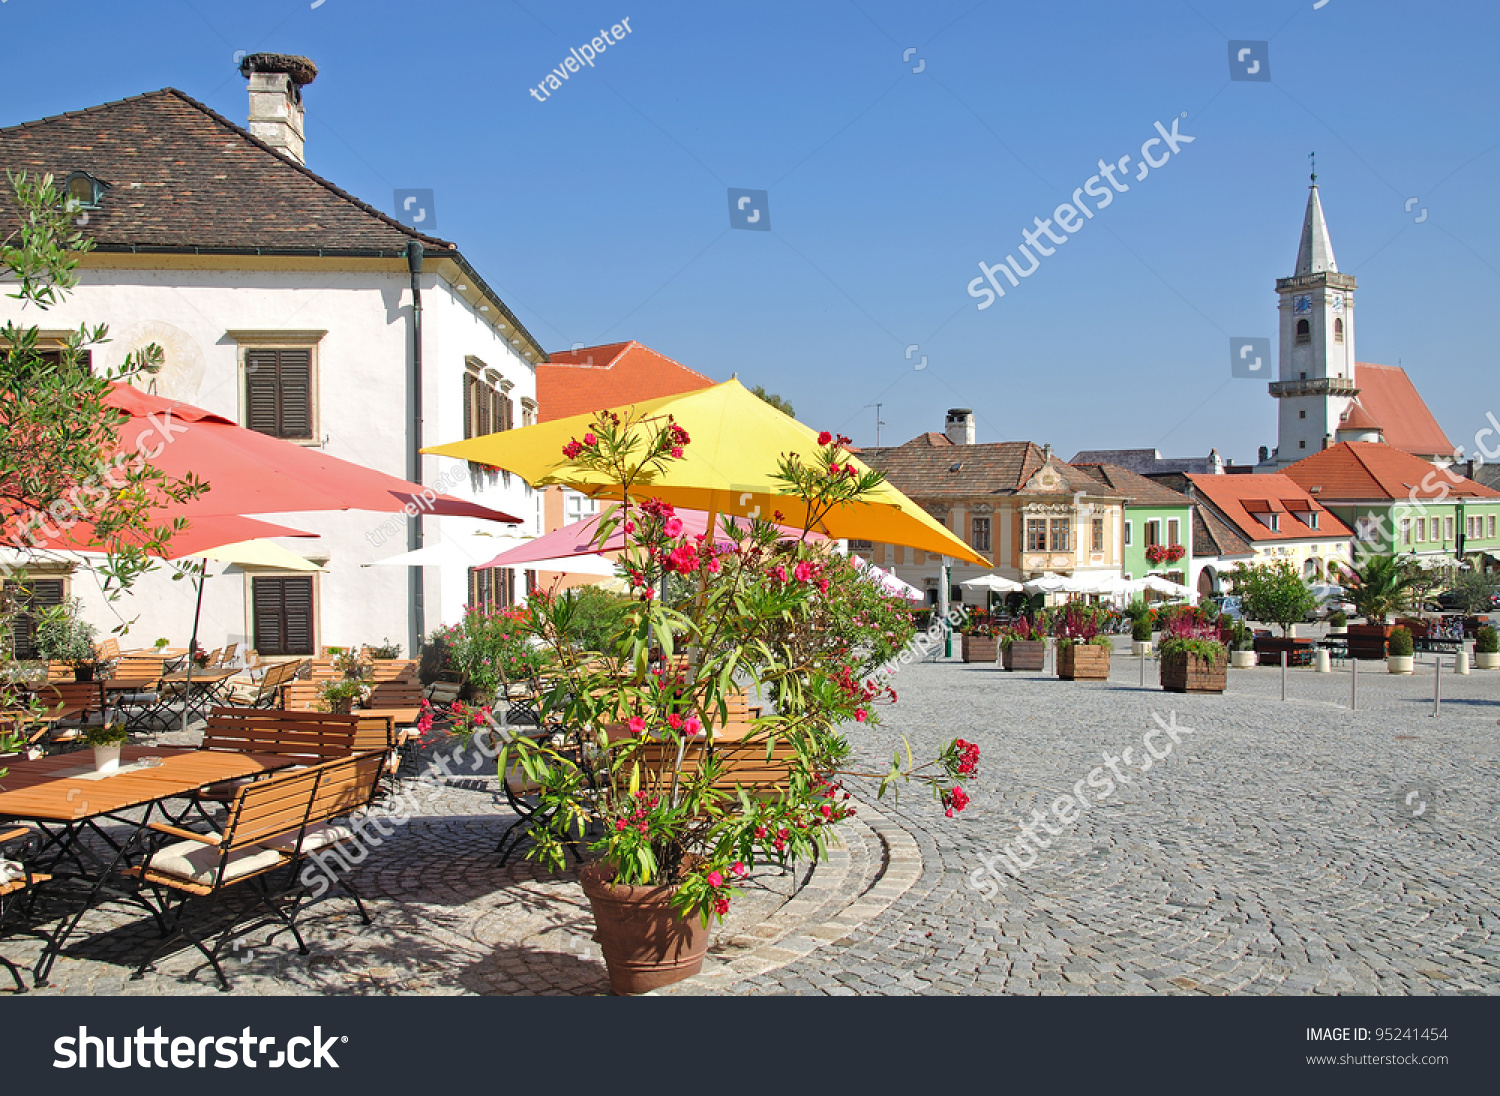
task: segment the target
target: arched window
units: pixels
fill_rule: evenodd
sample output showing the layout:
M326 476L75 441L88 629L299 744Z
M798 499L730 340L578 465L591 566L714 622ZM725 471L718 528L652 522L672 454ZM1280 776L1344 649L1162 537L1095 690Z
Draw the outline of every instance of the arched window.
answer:
M1342 318L1335 318L1334 323L1334 341L1341 344L1344 340L1344 330Z
M1304 318L1297 321L1295 332L1295 344L1299 345L1304 344L1309 344L1311 340L1310 335L1310 321Z

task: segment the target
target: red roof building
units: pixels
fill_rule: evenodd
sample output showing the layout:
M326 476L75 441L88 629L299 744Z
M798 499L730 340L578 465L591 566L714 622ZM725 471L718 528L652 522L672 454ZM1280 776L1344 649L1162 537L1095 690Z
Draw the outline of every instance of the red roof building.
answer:
M538 421L545 422L640 401L693 391L711 386L718 382L634 341L550 353L550 361L537 365Z
M1350 528L1300 484L1285 474L1272 473L1256 475L1189 475L1190 497L1237 532L1252 547L1255 563L1285 559L1295 564L1310 580L1326 577L1329 563L1348 560L1351 536Z
M1341 417L1337 440L1358 441L1374 432L1388 445L1427 460L1452 458L1453 446L1417 391L1409 376L1402 368L1359 362L1355 366L1355 384L1360 392Z

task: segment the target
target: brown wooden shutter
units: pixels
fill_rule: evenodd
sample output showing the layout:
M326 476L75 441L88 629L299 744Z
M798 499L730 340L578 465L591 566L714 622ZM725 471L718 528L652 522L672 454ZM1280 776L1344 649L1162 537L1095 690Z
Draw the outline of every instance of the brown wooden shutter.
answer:
M250 429L273 436L292 439L310 439L313 433L312 414L311 353L310 349L250 349L246 355L246 424Z
M63 603L65 591L64 579L34 579L26 582L6 582L4 586L5 600L14 603L17 609L51 607ZM12 657L18 660L31 660L39 657L35 647L35 621L31 614L19 610L12 619L11 637Z
M255 649L262 655L309 655L314 653L313 581L310 576L258 577L252 579L252 601Z
M475 387L478 379L472 374L467 373L464 376L463 403L464 438L469 439L477 435L474 428L475 422Z

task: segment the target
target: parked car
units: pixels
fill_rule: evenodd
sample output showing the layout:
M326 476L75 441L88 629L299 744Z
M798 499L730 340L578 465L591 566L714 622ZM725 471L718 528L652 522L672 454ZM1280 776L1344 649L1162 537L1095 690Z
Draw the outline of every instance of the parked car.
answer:
M1218 615L1228 615L1232 620L1241 621L1245 619L1242 608L1241 598L1233 595L1220 595L1203 599L1200 607L1211 613Z
M1343 587L1331 584L1316 584L1311 588L1319 604L1307 614L1307 620L1312 621L1325 619L1335 611L1341 611L1347 616L1355 616L1355 606L1347 597Z
M1464 607L1460 600L1460 595L1455 591L1448 591L1438 595L1436 601L1444 612L1462 612ZM1500 593L1490 595L1489 604L1487 608L1482 604L1479 608L1479 613L1500 611Z

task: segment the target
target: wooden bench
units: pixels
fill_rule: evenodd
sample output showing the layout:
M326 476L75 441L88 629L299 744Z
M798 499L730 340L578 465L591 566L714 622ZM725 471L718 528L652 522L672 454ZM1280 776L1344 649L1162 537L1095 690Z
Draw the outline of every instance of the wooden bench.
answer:
M218 958L227 943L258 927L276 923L293 932L301 955L309 952L296 924L297 902L286 908L287 898L299 898L306 885L300 881L301 863L319 851L330 854L359 835L354 828L336 822L369 806L380 777L384 755L371 751L323 762L239 787L221 831L199 832L158 822L150 828L160 834L145 865L127 870L150 886L157 900L156 911L169 933L132 976L138 980L171 944L184 940L203 954L217 975L223 992L231 987ZM254 897L225 927L210 947L189 916L201 906L214 925L221 922L223 905L215 900L233 887ZM345 877L336 882L353 899L365 924L371 923L361 899ZM259 919L245 927L237 915L259 913Z
M211 712L200 749L289 756L312 762L348 755L352 751L359 720L354 715L282 709L246 709L216 706Z
M371 680L377 683L388 682L408 682L418 686L418 662L414 659L378 659L372 661Z
M720 766L710 788L733 795L742 789L753 798L774 798L788 791L792 766L799 757L794 743L787 737L779 737L768 753L766 736L744 727L751 737L731 733L736 729L733 725L722 730L730 733L710 747L704 736L689 740L684 751L681 769L684 780L697 780L707 759L714 758ZM638 747L631 757L641 768L643 789L649 782L656 791L670 789L678 746L672 740L650 740ZM629 780L628 766L618 776Z

